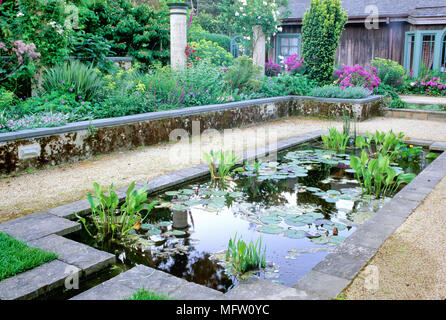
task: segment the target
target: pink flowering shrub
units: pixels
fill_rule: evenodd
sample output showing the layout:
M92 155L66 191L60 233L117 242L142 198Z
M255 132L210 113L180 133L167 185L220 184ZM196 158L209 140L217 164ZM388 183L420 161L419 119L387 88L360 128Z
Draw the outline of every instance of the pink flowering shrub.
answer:
M436 77L431 75L427 75L420 79L410 83L409 91L414 93L432 95L446 95L446 81L442 80L440 77Z
M287 58L284 62L285 68L285 72L290 73L288 72L295 73L300 71L302 70L300 70L303 65L304 58L299 58L298 54L294 54L287 57Z
M347 87L363 87L368 89L373 92L375 88L378 88L381 83L381 79L377 75L377 68L368 65L365 67L358 65L352 66L343 65L340 70L335 71L334 75L337 79L334 84L340 85L343 90Z
M1 60L0 69L0 80L4 80L10 77L15 75L28 61L32 62L40 57L40 53L36 52L36 47L34 43L26 43L20 40L11 41L9 45L3 42L0 42L0 54L8 57Z

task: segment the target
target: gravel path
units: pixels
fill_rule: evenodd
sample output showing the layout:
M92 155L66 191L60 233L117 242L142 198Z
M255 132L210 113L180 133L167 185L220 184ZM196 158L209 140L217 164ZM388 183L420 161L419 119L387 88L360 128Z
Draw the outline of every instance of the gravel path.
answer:
M75 164L63 165L29 174L24 174L0 179L0 222L6 221L35 212L45 210L84 198L91 189L94 181L105 187L113 183L119 188L128 185L134 180L138 182L197 164L197 156L211 149L219 149L218 145L224 139L208 135L202 139L201 150L196 147L190 151L195 158L190 161L183 154L186 143L163 144L102 156ZM376 292L365 291L362 272L345 292L346 299L444 299L446 295L446 258L444 254L444 245L446 238L446 216L443 211L446 206L446 179L443 180L416 211L384 244L370 263L378 267L380 274L380 289ZM310 131L324 129L333 126L342 129L342 122L307 119L291 118L241 129L225 136L237 153L270 143L261 136L263 131L276 133L278 141L300 135ZM443 122L382 118L375 118L358 124L358 132L391 130L404 132L407 138L446 141L446 127ZM172 153L181 155L175 161L171 161Z
M446 178L444 178L435 188L415 211L386 241L369 264L377 267L379 278L379 285L376 290L368 290L364 287L365 271L360 272L345 292L345 298L359 300L368 299L390 299L394 300L401 299L446 299L446 259L445 254L446 232Z

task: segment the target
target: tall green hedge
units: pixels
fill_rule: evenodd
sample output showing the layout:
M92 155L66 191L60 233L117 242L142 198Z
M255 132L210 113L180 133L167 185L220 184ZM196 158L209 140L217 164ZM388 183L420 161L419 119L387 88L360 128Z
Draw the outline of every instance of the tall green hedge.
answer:
M342 32L348 19L347 12L341 8L341 0L311 0L311 6L304 15L302 28L303 56L306 67L310 78L322 84L330 83L334 70L336 52Z

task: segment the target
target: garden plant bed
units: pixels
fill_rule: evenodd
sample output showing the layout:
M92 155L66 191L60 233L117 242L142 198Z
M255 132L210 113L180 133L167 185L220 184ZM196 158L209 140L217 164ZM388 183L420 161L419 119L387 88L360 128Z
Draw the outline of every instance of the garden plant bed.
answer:
M174 129L183 129L190 134L198 130L202 132L207 129L215 129L219 130L244 127L258 123L294 116L327 118L332 119L342 119L344 111L352 112L361 121L376 115L382 106L382 96L373 96L365 99L357 100L325 99L321 98L288 96L282 97L252 100L215 105L185 108L179 110L155 112L130 116L72 123L59 127L28 130L0 134L0 174L6 174L22 171L32 168L43 168L59 164L78 161L89 158L97 154L102 154L144 146L152 145L161 142L169 141L169 136Z
M257 278L251 278L242 282L221 298L232 299L249 299L258 297L269 298L287 297L291 299L311 299L320 296L324 298L336 296L363 267L381 244L405 219L418 205L436 184L445 174L445 156L441 155L408 185L386 204L371 218L361 225L340 245L332 252L327 255L315 266L310 267L302 274L295 277L295 282L287 285L294 285L298 290ZM172 190L175 185L183 184L209 174L206 166L200 166L154 179L149 184L149 190L151 194L168 189ZM47 212L48 218L55 215L73 218L73 211L80 211L86 214L89 210L88 202L82 201L69 205L57 208ZM104 299L113 298L105 293L111 291L103 289L115 283L122 284L113 278L85 292L79 298L91 299L92 297ZM322 132L314 132L301 137L280 142L276 148L282 150L318 138ZM262 157L268 153L268 148L245 154L243 158L251 160ZM421 144L436 150L445 150L444 145L427 141L418 141ZM8 232L7 224L17 226L21 219L0 225L0 230ZM145 282L153 287L143 287L148 290L159 288L159 283ZM141 271L142 265L138 269L146 275L140 275L141 281L149 274L150 268ZM139 289L131 287L133 291L127 290L121 299L132 294ZM372 228L385 222L385 228ZM123 189L118 192L123 199L125 195ZM102 290L103 295L95 295L96 290ZM121 274L122 278L134 269ZM416 140L408 142L416 145ZM212 290L213 293L218 294L217 291ZM257 292L257 297L252 295ZM289 241L301 241L295 239ZM197 225L200 220L196 220ZM244 239L249 241L249 237ZM345 268L348 263L349 268ZM180 284L176 288L184 285ZM234 235L226 235L230 237Z

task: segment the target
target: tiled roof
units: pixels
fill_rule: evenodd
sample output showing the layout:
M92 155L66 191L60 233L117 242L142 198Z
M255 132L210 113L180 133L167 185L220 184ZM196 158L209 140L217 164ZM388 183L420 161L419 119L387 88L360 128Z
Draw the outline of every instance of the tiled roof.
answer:
M377 6L379 14L383 16L392 15L404 15L409 16L412 12L418 16L440 16L446 15L446 0L369 0L365 1L351 0L341 0L343 9L346 9L350 17L365 17L371 14L365 11L367 6L373 5ZM291 19L302 18L305 12L310 6L311 0L289 0L288 8L291 9L292 13L289 18Z

